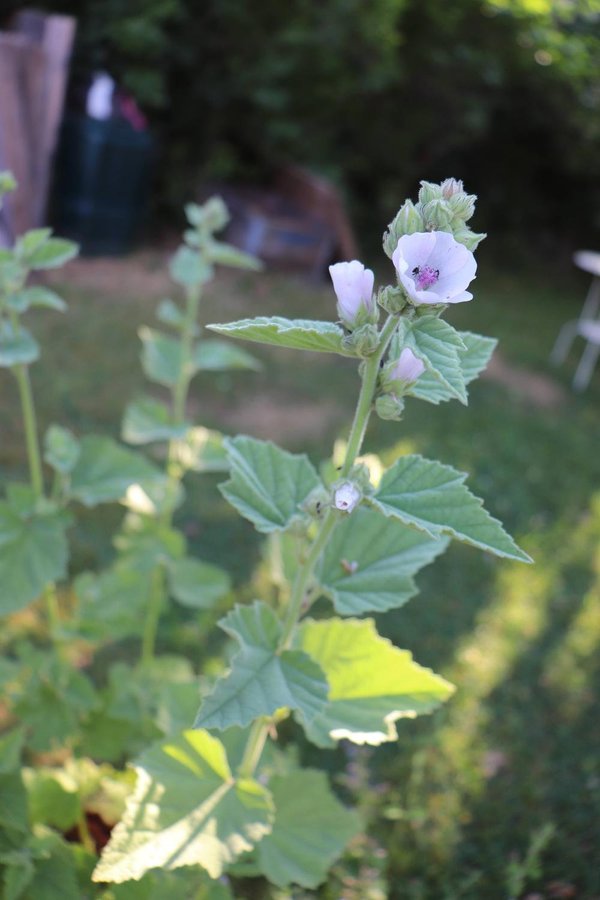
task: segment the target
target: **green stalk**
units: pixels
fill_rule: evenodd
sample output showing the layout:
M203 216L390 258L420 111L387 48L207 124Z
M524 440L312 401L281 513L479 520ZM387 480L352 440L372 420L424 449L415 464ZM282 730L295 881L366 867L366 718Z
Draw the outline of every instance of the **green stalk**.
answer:
M172 390L172 400L171 419L174 425L181 425L185 420L185 410L188 392L192 376L192 368L191 364L195 326L201 294L198 285L188 290L185 316L181 334L181 368L178 380ZM153 575L152 586L143 629L140 665L144 666L151 662L154 657L156 639L161 611L165 593L165 577L163 568L159 565ZM177 439L172 439L169 443L167 465L168 484L167 489L167 499L161 518L162 522L166 527L171 525L177 488L182 476L182 471L176 460Z
M41 497L44 493L44 487L36 417L28 368L25 364L19 364L11 368L17 381L21 403L31 484L36 496Z
M165 590L164 573L163 567L160 565L153 571L150 594L144 624L142 639L142 647L140 663L142 667L151 663L154 657L158 627Z
M360 451L372 409L380 365L397 323L397 318L390 314L381 332L378 345L374 354L367 359L358 401L341 472L342 477L347 476L350 472ZM317 563L325 548L339 518L335 510L330 508L324 518L304 563L297 572L277 651L278 653L289 647L297 624L302 613L302 607ZM252 777L259 762L269 731L269 719L261 718L253 723L238 772L241 777Z

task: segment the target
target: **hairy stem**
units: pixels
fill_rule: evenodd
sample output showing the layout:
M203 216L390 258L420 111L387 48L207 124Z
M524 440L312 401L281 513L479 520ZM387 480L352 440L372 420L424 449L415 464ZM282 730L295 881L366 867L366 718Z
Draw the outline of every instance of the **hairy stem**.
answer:
M160 564L153 572L152 576L150 593L143 630L140 665L145 666L153 661L159 622L164 596L165 588L164 569Z
M378 346L373 355L367 359L363 375L360 393L341 471L342 476L348 476L360 451L368 423L374 399L380 365L397 323L396 317L390 315L381 331ZM316 564L325 548L338 520L338 513L330 508L325 515L305 561L296 574L290 600L284 620L282 632L278 647L278 653L289 647L302 612L303 605L311 582ZM268 719L260 718L253 723L238 774L244 777L251 777L256 770L269 730Z
M23 364L13 366L12 370L18 385L24 425L31 484L36 496L43 496L44 486L36 416L28 367Z

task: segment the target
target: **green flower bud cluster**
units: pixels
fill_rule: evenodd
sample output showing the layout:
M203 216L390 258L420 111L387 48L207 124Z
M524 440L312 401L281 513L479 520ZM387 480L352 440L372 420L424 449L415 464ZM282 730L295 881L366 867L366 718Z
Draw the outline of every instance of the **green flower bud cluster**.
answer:
M378 396L375 402L375 409L377 414L381 419L385 420L400 421L404 410L404 403L403 399L395 394L389 393Z
M344 337L343 341L344 347L356 353L363 358L370 356L377 349L379 341L379 332L376 325L368 323L361 326L355 329L349 334Z
M383 244L386 254L391 258L402 235L428 231L445 231L451 233L457 241L466 246L472 252L487 235L474 233L466 223L473 216L475 209L476 195L469 195L464 191L462 181L450 178L438 184L422 181L417 203L407 200L403 205L383 236Z

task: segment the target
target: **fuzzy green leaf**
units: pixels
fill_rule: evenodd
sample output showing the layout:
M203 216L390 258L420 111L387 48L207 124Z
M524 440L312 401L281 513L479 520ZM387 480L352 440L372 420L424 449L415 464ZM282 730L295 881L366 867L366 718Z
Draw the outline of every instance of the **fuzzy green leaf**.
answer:
M484 508L481 500L472 494L464 484L467 476L451 467L416 455L409 455L401 458L385 473L375 496L369 501L386 516L395 518L434 537L446 534L499 556L530 562L530 557L518 547L511 537L505 532L500 522L492 517Z
M177 251L170 262L169 266L171 277L176 283L186 287L194 287L205 283L211 279L213 273L212 268L202 257L197 251L185 246L181 246Z
M263 267L260 260L240 250L236 247L230 244L218 241L212 241L207 246L207 254L213 263L246 270L256 271L260 271Z
M182 439L178 441L174 450L175 458L185 469L200 473L215 473L228 471L229 465L226 451L223 445L223 436L219 432L199 426L190 429Z
M169 564L168 571L170 589L173 597L186 607L198 609L209 609L230 590L231 582L229 576L224 570L216 566L190 557L173 561Z
M155 399L147 397L133 402L128 405L125 411L122 428L122 434L123 440L130 444L141 445L157 441L167 441L182 438L191 426L187 423L177 425L173 424L170 411L164 403Z
M233 658L231 671L217 682L213 692L204 700L197 717L194 727L226 729L234 725L244 727L258 717L272 715L278 708L285 707L296 710L300 719L307 722L312 720L325 705L327 697L327 684L319 667L303 652L296 650L277 652L281 631L281 624L272 610L263 603L256 601L250 606L236 606L218 625L240 643L241 651Z
M260 362L244 350L228 342L216 339L207 339L202 341L195 347L194 358L194 365L197 371L222 371L238 369L260 370L262 367Z
M46 586L65 577L68 554L68 546L65 533L69 521L63 513L46 506L40 508L33 506L28 509L10 497L8 502L0 502L0 583L2 587L0 594L0 614L5 615L23 608L38 597Z
M21 364L27 365L39 359L39 346L29 331L22 327L17 330L14 329L12 323L5 320L0 323L0 367L9 368Z
M122 882L140 878L149 870L160 867L168 871L183 866L200 864L214 878L218 878L225 867L241 853L251 849L270 829L273 816L269 792L252 779L234 780L222 744L205 731L188 731L147 751L137 765L138 778L135 791L128 800L125 815L114 831L93 876L94 881Z
M225 336L294 349L335 353L347 356L355 356L343 344L344 332L341 327L331 322L307 320L291 320L281 317L258 317L251 319L244 319L229 323L211 324L206 327Z
M70 241L58 238L50 238L44 241L35 250L23 254L28 267L35 270L45 270L59 267L77 255L78 251L78 245Z
M258 846L256 853L259 868L273 884L283 888L293 883L308 888L315 888L326 879L330 867L341 854L345 846L361 829L361 822L356 812L347 809L332 795L326 775L319 771L306 769L283 776L274 776L269 783L269 788L272 793L276 814L272 832L264 837Z
M164 481L164 474L145 458L136 452L123 447L108 437L89 436L82 439L80 456L71 474L69 490L71 497L90 507L99 503L118 501L124 497L131 484L153 485L160 484Z
M65 301L57 294L53 291L41 285L37 285L25 288L11 295L7 299L7 306L18 313L22 313L26 311L31 307L40 307L52 309L56 311L64 312L67 308Z
M139 335L142 342L142 365L144 372L148 378L166 387L174 387L180 379L182 364L182 350L180 340L157 330L144 326L139 330Z
M460 362L460 353L465 351L466 347L457 331L444 320L431 315L426 315L416 320L407 326L403 324L404 334L400 334L401 346L410 348L413 352L425 365L427 370L455 397L466 405L467 399L466 388Z
M307 620L301 624L296 644L321 666L330 684L329 702L316 719L305 727L308 737L319 746L331 746L335 740L346 738L357 744L377 745L397 738L394 722L401 717L412 717L433 711L452 694L454 689L450 683L414 662L408 651L398 649L388 640L378 635L373 620L343 620L335 618L323 621Z
M77 610L75 627L82 636L96 640L117 640L127 636L140 634L148 602L148 597L151 586L151 574L124 564L99 574L87 572L78 575L74 583L74 591L79 601Z
M497 344L495 339L468 332L458 332L466 348L466 351L459 351L459 360L465 385L473 381L487 366ZM436 404L454 399L454 393L445 387L439 379L430 372L426 371L407 391L408 395Z
M274 444L248 437L238 437L224 440L224 445L228 455L231 471L231 479L219 486L222 493L241 515L253 522L258 531L266 533L277 530L285 530L301 513L300 507L314 488L321 484L316 471L306 456L293 454L281 449Z
M317 579L324 592L332 601L337 611L343 615L358 615L371 611L382 612L402 605L417 592L414 577L420 569L432 561L446 549L447 539L431 539L399 523L387 520L375 511L359 508L336 527L317 569Z
M69 430L57 425L51 425L46 432L44 440L44 459L52 468L64 475L70 474L80 456L80 442Z

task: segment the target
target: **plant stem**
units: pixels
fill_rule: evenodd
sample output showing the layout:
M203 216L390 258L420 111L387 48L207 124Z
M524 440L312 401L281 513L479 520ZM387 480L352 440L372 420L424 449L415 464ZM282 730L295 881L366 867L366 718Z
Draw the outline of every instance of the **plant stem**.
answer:
M238 775L243 778L251 778L260 760L269 731L269 720L262 716L253 723L244 752L242 760L238 768Z
M44 487L36 417L28 368L24 363L13 366L12 370L17 381L20 397L25 433L26 444L30 473L31 485L36 495L42 497L44 492Z
M342 478L350 473L360 451L372 408L380 365L382 359L396 327L397 318L390 314L380 334L380 339L375 353L367 359L357 406L341 471ZM340 515L330 507L323 520L304 563L297 572L288 608L284 619L282 632L277 651L279 653L289 647L302 610L303 603L316 565L332 533ZM268 719L260 718L253 723L238 772L241 777L251 777L256 770L269 730Z
M140 663L142 667L151 663L154 657L155 647L159 621L164 594L164 571L162 565L159 564L152 573L152 578L151 587L144 625L142 640L142 649Z
M352 468L360 451L370 416L381 361L384 355L397 323L397 317L390 315L387 320L380 334L380 340L376 352L366 360L365 369L353 423L349 437L344 462L341 469L341 477L347 476Z

